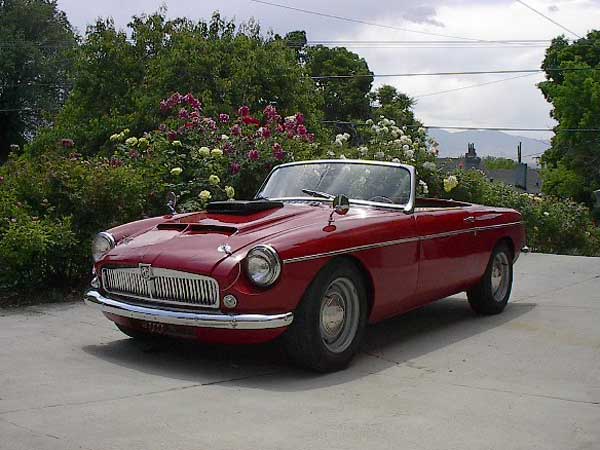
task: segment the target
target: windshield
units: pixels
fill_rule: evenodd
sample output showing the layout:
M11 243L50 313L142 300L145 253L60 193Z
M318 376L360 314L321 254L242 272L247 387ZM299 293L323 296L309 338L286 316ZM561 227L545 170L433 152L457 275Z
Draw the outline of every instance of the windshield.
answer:
M344 161L335 162L312 162L304 164L295 164L278 168L270 176L259 195L270 199L279 198L318 197L325 198L324 194L336 195L343 194L353 200L357 200L404 205L408 203L410 198L411 182L410 172L406 168L394 165L374 164Z

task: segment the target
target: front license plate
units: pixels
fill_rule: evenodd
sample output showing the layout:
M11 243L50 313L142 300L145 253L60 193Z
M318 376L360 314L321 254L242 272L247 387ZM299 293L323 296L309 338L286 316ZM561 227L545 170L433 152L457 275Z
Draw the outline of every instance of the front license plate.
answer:
M167 330L167 326L165 324L153 322L142 322L141 324L141 328L149 333L161 335L165 334Z

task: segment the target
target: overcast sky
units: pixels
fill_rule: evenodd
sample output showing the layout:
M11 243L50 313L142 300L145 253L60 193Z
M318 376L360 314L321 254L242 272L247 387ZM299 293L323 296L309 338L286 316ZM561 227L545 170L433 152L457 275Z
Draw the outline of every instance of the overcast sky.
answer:
M268 0L280 4L411 30L483 40L548 39L567 32L515 1L509 0L382 0L375 1ZM423 95L518 76L516 75L490 75L400 78L377 78L375 84L388 83L417 99L416 114L427 125L531 127L551 127L555 124L549 116L550 108L534 84L544 79L541 74L478 87L419 98ZM243 21L252 17L258 20L265 31L271 29L280 34L299 29L306 30L309 40L346 40L350 41L449 40L445 38L342 21L243 0L129 0L105 0L93 2L86 0L58 0L59 6L64 10L75 27L81 32L98 17L112 16L119 27L124 28L132 15L155 12L162 4L167 6L169 17L209 18L215 9L227 17ZM386 74L416 72L443 72L539 68L544 54L544 47L499 48L499 44L491 48L367 48L364 44L346 44L348 48L364 57L375 74ZM600 0L524 0L530 5L579 35L600 26ZM547 138L550 133L534 133L530 137Z

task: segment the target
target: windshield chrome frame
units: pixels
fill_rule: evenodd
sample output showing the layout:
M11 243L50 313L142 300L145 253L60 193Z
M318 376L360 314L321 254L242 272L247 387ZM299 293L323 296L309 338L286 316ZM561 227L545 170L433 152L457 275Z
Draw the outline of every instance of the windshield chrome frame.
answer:
M384 203L358 199L350 199L351 204L401 210L407 214L413 213L414 209L416 194L416 171L413 166L399 163L370 160L342 159L328 159L324 160L317 160L299 161L281 164L274 167L265 179L255 197L259 199L268 181L276 171L282 168L299 165L322 164L351 164L374 165L394 167L408 171L410 178L410 191L409 200L405 205L399 204ZM269 200L280 201L318 201L331 202L331 199L323 199L310 196L305 197L295 197L269 198Z

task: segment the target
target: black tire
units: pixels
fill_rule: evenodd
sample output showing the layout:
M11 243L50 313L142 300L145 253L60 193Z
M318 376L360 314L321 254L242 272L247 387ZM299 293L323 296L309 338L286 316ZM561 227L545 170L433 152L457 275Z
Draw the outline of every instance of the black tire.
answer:
M153 341L157 339L157 336L132 328L128 327L115 323L116 327L123 333L128 336L134 339L141 341Z
M351 262L341 258L333 261L320 271L308 287L299 306L295 311L293 323L283 336L284 346L289 357L300 366L320 372L332 372L346 368L359 348L364 336L367 319L367 293L361 271ZM334 337L337 332L339 337ZM339 326L339 331L335 330ZM329 296L325 297L326 292Z
M513 279L513 258L511 250L506 243L500 243L494 248L485 272L479 283L467 292L468 301L471 307L476 313L484 315L492 315L501 313L505 308L510 297ZM500 275L500 279L498 287L495 283ZM499 274L498 270L504 271Z

